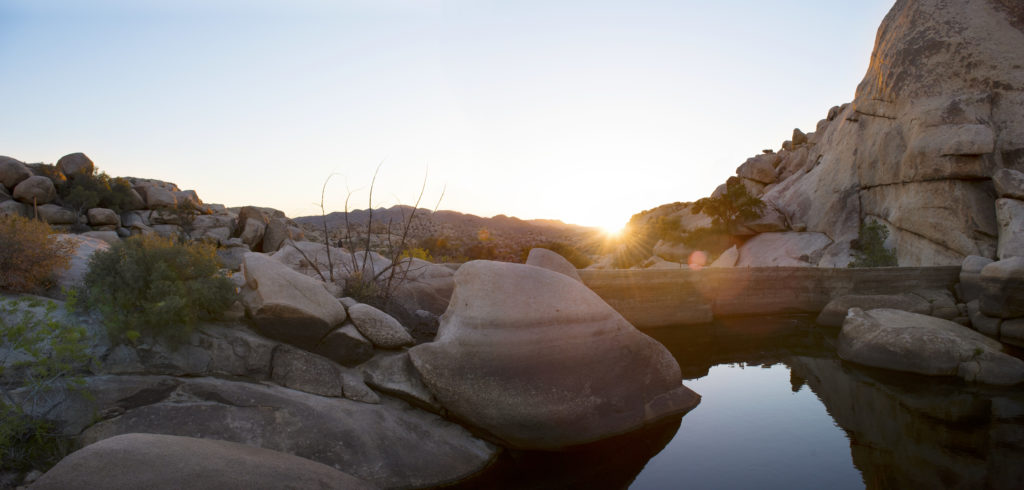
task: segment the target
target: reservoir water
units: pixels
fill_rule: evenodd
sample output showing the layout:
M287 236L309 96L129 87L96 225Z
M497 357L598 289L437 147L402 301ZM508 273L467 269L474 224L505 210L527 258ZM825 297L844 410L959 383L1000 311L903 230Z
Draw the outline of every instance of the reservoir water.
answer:
M1024 389L975 386L952 379L919 376L865 368L838 360L834 345L838 330L816 326L810 316L788 316L723 320L710 325L672 327L644 332L663 343L674 354L682 369L685 384L703 397L699 406L681 418L673 418L648 429L565 452L506 451L485 473L452 488L626 488L638 490L687 489L749 489L972 488L1024 489Z

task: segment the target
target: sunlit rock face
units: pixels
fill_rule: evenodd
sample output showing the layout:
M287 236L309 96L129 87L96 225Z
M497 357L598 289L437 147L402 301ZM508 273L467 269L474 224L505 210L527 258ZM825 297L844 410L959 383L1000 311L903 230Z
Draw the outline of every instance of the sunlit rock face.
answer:
M868 72L858 88L854 102L831 111L808 144L785 151L779 167L781 182L769 186L762 198L778 206L790 223L806 224L807 231L823 233L833 240L822 261L834 267L849 263L849 242L857 237L860 221L878 219L890 229L891 245L896 247L900 266L958 265L968 254L994 258L999 234L994 205L996 195L990 178L1000 168L1024 170L1024 4L1016 0L898 0L880 26Z
M699 404L699 396L681 384L680 368L666 348L633 327L586 286L564 274L533 266L477 260L463 265L455 275L455 290L449 308L442 317L436 341L410 349L411 360L429 389L453 416L486 431L509 446L526 449L556 449L582 444L625 433L674 414L684 413Z

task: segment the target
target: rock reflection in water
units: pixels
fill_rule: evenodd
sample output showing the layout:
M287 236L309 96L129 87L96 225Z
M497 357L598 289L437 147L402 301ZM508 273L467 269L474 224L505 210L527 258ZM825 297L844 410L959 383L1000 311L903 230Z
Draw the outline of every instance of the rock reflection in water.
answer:
M863 369L832 358L794 357L790 363L793 372L806 379L809 385L825 404L833 418L850 436L853 462L860 470L868 488L1024 488L1024 402L1024 393L1018 390L980 388L953 381Z
M642 430L564 451L552 452L506 450L491 467L478 477L444 488L461 489L627 489L649 460L670 442L680 427L681 416L674 416Z

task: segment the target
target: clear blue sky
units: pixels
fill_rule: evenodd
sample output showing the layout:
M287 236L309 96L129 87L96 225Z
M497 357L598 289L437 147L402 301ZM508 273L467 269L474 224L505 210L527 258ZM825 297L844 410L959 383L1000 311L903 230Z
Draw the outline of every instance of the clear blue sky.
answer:
M206 202L268 205L294 216L314 213L325 176L338 172L328 189L328 207L341 208L348 187L362 208L374 166L384 161L376 193L381 205L412 202L429 167L426 199L431 207L447 185L442 207L487 216L499 214L609 226L625 222L632 213L668 202L693 200L707 195L761 148L778 148L796 126L810 132L831 106L851 100L868 62L877 27L894 0L667 1L399 0L320 1L193 0L168 2L121 0L68 1L6 0L0 3L0 153L29 162L54 162L64 154L82 150L109 174L159 178L196 190Z

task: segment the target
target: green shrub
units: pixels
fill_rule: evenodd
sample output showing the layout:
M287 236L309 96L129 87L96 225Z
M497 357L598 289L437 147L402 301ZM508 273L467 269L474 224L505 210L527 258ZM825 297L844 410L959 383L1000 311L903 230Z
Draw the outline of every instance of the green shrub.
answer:
M85 329L73 326L56 318L57 303L29 297L0 299L0 376L5 381L0 384L0 471L24 472L34 469L45 471L69 452L69 439L57 432L53 422L31 415L26 409L54 390L81 390L83 383L79 375L92 361L86 350ZM21 396L12 396L13 390L21 390ZM13 371L14 375L9 377L6 369Z
M888 232L885 226L877 222L862 223L859 232L859 238L853 241L851 247L855 259L847 266L852 268L871 267L890 267L898 265L896 251L885 248L884 243L888 236Z
M44 223L17 216L0 217L0 290L20 292L41 292L54 285L55 274L60 270L68 268L74 248L72 242L58 240L50 226Z
M126 178L112 178L103 172L95 173L87 175L75 175L58 187L58 191L65 204L78 210L80 214L88 209L96 207L109 208L119 213L129 210L133 197L131 184Z
M86 302L102 314L108 329L114 337L123 337L133 342L141 335L166 338L172 341L185 341L199 320L219 317L234 300L234 285L220 273L214 247L201 243L183 244L173 239L148 234L129 238L105 251L96 252L91 261L85 279Z

